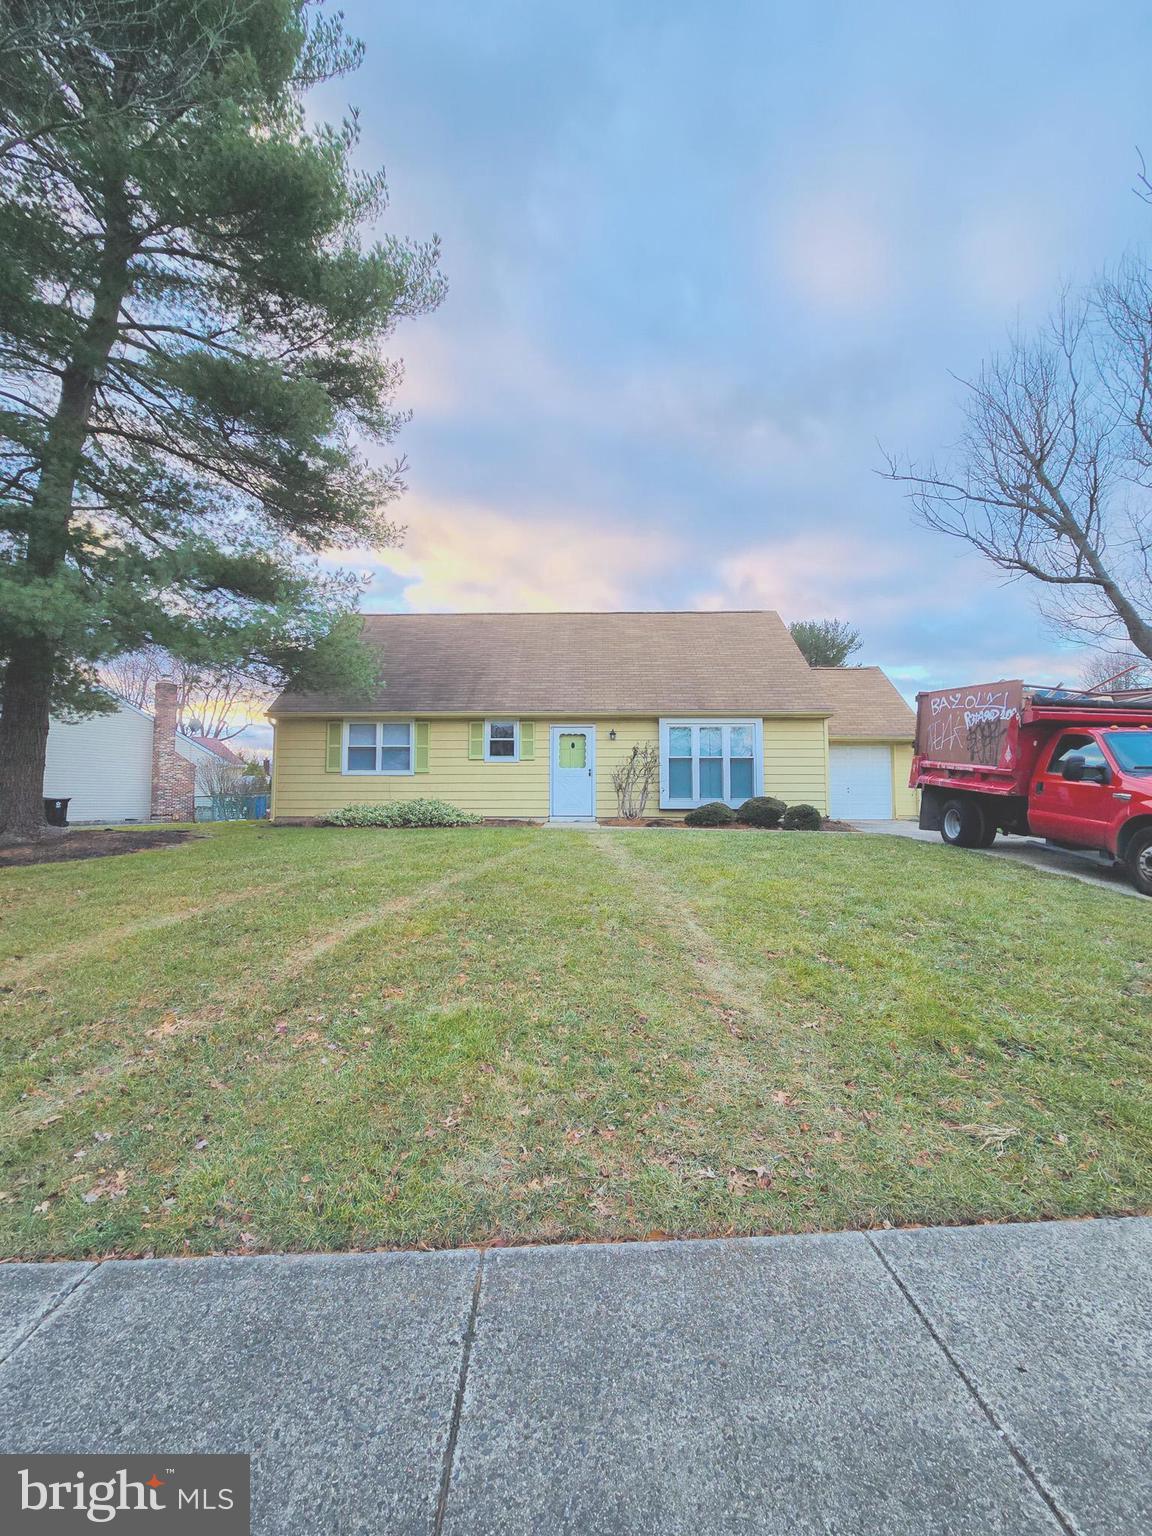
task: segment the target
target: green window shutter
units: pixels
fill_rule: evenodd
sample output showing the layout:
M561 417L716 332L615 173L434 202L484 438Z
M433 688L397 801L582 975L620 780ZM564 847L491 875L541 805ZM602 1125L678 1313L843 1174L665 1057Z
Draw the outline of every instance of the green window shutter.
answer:
M429 753L430 723L417 721L415 727L414 773L429 773Z
M326 771L338 773L342 771L343 728L341 720L333 720L326 723Z
M534 760L535 752L535 740L534 721L528 720L522 720L519 724L519 756L521 761L529 761Z
M469 722L469 742L468 753L469 759L474 759L484 760L484 724L482 720Z

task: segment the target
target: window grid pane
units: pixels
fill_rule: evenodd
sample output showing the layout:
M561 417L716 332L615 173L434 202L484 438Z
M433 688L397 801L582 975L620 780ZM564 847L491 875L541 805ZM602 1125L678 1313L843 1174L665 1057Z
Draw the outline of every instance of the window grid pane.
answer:
M699 734L699 754L701 758L722 757L723 751L723 732L721 727L713 726L700 727Z
M407 747L410 742L410 725L406 724L383 724L382 729L382 745L387 746L400 746Z
M723 757L714 757L702 757L700 761L700 799L705 800L723 800Z
M731 785L730 798L734 800L742 800L752 797L754 789L754 765L751 757L734 758L730 762L730 777Z
M369 723L351 723L348 728L348 738L350 746L364 747L369 746L374 748L376 741L376 725Z
M376 746L350 746L348 750L348 770L356 772L371 772L376 770Z
M381 748L381 772L408 772L410 768L410 749L406 746L398 747L394 746Z
M669 758L669 798L689 800L693 798L692 773L692 758Z

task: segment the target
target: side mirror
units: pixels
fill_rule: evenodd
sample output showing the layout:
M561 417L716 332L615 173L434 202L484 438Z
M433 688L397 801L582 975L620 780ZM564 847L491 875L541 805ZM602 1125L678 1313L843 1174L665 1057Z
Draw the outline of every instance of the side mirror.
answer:
M1071 782L1087 782L1105 785L1110 782L1110 771L1104 764L1088 764L1082 755L1074 754L1065 759L1062 768L1062 779Z

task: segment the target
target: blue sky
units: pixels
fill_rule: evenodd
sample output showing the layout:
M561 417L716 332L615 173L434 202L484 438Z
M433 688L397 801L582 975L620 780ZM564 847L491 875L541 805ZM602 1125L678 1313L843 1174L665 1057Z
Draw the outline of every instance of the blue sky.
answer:
M404 326L393 343L408 368L402 399L415 413L399 445L410 461L403 548L356 560L373 574L367 609L775 607L787 618L833 615L856 623L866 642L859 659L884 665L905 689L988 677L1073 678L1079 664L1040 620L1028 587L1008 586L964 547L917 527L898 488L878 477L882 445L915 455L944 454L959 432L959 384L1017 323L1035 324L1059 293L1148 238L1152 210L1134 195L1138 147L1152 148L1148 84L1152 16L1144 6L1063 3L822 5L646 3L448 3L397 7L345 0L347 23L368 45L364 69L315 93L317 116L360 107L365 163L386 165L392 197L384 228L417 237L439 233L451 292L438 313Z

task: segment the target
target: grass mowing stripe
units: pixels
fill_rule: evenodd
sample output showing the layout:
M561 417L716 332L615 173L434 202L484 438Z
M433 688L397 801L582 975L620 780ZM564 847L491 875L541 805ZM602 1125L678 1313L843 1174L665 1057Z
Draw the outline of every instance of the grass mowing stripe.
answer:
M134 1034L129 1020L120 1019L116 1025L117 1038L100 1060L77 1079L74 1066L68 1070L59 1086L51 1079L39 1081L34 1105L12 1115L8 1127L19 1132L58 1114L66 1100L64 1092L79 1097L97 1087L107 1087L155 1064L157 1054L178 1036L195 1036L199 1031L212 1029L220 1015L241 1007L251 1009L261 991L261 982L246 970L230 987L217 989L201 1005L200 1010L177 1015L170 1011L159 1025L147 1031L146 1039L136 1039L137 1053L125 1055L125 1036ZM384 925L425 902L434 901L450 888L483 876L489 869L517 857L516 849L447 875L381 905L365 916L354 917L291 955L276 973L279 978L299 976L323 956L357 934ZM356 865L343 865L343 873Z
M127 939L161 930L209 914L215 914L267 895L266 883L258 883L213 899L201 905L151 917L113 929L102 927L98 933L56 950L43 951L9 965L0 972L0 980L7 982L17 981L37 971L44 965L73 963ZM341 877L350 870L382 862L389 857L390 850L382 845L373 854L338 865ZM316 871L312 869L293 877L277 880L277 890L281 891L316 882Z
M791 1231L893 1223L1115 1213L1152 1207L1152 968L1138 902L918 844L820 834L600 833L479 829L411 834L222 829L179 865L231 895L226 854L265 873L261 897L63 964L0 997L4 1094L20 1099L0 1157L0 1253L35 1257L441 1245L478 1241ZM133 859L119 859L119 876L74 865L65 885L124 912ZM356 869L372 843L385 857Z

